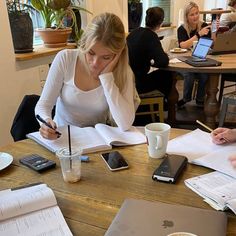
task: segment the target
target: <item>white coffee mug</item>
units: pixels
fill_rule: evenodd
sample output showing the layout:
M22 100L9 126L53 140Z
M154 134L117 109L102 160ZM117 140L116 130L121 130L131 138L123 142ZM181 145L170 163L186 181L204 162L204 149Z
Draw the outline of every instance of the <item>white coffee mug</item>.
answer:
M174 233L169 234L166 236L196 236L198 235L186 232L176 232Z
M169 139L169 135L171 127L167 124L163 123L151 123L145 126L145 134L147 139L148 151L150 157L155 158L161 158L166 154L167 144Z

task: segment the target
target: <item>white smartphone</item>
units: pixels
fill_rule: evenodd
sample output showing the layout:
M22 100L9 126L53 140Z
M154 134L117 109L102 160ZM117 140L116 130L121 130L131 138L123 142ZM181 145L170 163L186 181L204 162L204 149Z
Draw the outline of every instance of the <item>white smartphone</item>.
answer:
M119 170L126 169L129 167L128 164L122 155L117 151L112 151L114 152L105 153L101 154L102 159L104 160L108 167L111 171L115 171Z

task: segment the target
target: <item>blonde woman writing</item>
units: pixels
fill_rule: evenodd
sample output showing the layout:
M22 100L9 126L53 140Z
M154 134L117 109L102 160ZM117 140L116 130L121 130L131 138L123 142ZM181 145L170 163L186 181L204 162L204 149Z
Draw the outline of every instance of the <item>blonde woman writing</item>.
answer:
M40 99L35 109L35 114L39 114L52 128L49 128L46 124L41 124L40 133L44 138L51 139L56 139L58 135L55 127L69 124L80 127L93 126L98 123L105 123L113 121L121 130L126 130L130 128L135 118L135 111L139 101L136 92L133 78L133 74L128 64L128 57L124 27L120 19L115 15L111 13L105 13L95 17L87 27L81 39L79 49L71 50L64 50L58 53L53 62L51 67ZM56 103L56 110L54 120L52 120L51 115L52 108Z

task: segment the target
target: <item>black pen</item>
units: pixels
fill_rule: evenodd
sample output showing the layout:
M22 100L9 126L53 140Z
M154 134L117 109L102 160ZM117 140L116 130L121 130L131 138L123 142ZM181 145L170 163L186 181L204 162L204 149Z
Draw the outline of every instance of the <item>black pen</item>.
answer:
M39 115L36 115L36 117L37 119L48 127L54 130L56 129L54 128L48 123ZM61 135L61 133L57 131L56 130L56 134Z

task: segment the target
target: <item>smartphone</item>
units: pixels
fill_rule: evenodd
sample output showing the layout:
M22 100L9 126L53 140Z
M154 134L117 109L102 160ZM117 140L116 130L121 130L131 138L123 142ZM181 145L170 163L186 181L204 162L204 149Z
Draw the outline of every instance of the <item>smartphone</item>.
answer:
M55 161L49 160L43 157L38 155L39 154L31 154L29 155L24 157L19 160L20 163L27 166L32 169L38 172L41 172L55 167L56 165Z
M128 164L122 155L117 151L112 151L114 152L105 153L101 154L102 159L104 160L108 167L111 171L115 171L119 170L126 169L129 167Z
M188 160L185 156L177 155L166 155L163 160L159 166L154 172L152 176L152 179L158 181L162 181L171 183L175 183L178 177L186 166L188 161Z

